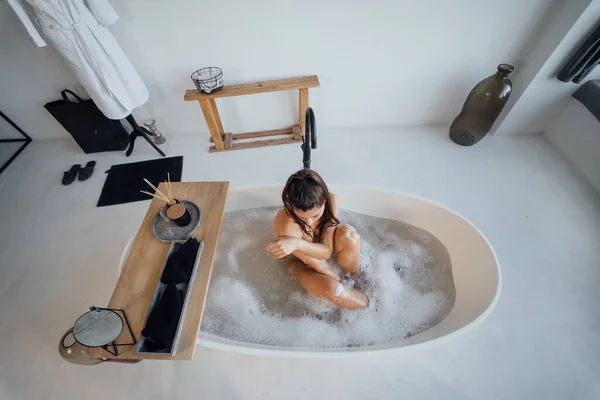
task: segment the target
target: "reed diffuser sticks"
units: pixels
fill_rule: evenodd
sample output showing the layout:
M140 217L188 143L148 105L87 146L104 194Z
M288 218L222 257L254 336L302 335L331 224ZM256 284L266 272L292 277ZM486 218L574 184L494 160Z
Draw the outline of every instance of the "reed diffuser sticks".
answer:
M176 203L176 202L173 196L170 178L170 174L168 174L168 180L164 182L167 186L167 191L168 195L166 195L162 192L155 186L151 182L144 178L144 180L151 188L155 190L155 193L148 192L140 189L140 192L165 201L168 205L172 205Z

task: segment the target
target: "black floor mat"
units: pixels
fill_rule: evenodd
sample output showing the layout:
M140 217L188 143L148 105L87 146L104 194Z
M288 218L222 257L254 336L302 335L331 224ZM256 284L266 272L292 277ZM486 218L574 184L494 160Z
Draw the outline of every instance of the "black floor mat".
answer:
M172 182L181 182L183 162L183 156L178 156L134 163L114 165L107 171L108 174L96 207L113 205L146 200L150 200L151 197L140 192L140 190L155 192L142 180L146 178L157 187L159 183L167 180L167 173L169 173Z

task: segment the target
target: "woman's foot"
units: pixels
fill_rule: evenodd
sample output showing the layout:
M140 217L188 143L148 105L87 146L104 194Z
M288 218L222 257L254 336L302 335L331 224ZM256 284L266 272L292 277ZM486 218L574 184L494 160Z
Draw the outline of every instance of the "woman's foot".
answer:
M364 294L357 290L352 288L346 288L343 284L328 276L319 273L309 268L299 268L294 271L297 275L299 283L303 286L308 293L316 297L328 300L339 307L352 310L357 310L367 307L369 303L368 299Z
M350 288L354 288L356 284L356 281L353 279L354 275L354 274L350 275L344 275L341 280L341 282L345 287Z
M369 303L368 298L364 294L357 290L353 288L345 287L342 283L338 283L335 293L335 298L331 300L335 304L341 307L353 310L362 309L367 307Z

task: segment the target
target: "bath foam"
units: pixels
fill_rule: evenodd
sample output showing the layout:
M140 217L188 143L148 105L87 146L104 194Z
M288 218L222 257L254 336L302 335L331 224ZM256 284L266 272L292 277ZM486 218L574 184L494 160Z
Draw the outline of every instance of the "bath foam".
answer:
M342 284L362 291L369 299L369 307L359 311L343 310L324 300L313 298L289 276L288 269L304 265L292 256L282 260L273 260L263 249L267 241L273 238L272 221L279 207L269 207L230 212L225 215L200 334L206 333L242 342L278 346L321 348L366 346L397 341L425 331L438 323L448 314L454 303L455 292L449 255L442 243L426 231L398 221L369 216L341 210L340 221L353 226L361 237L361 269L351 277L344 277ZM341 296L346 291L342 288L337 288ZM338 269L334 259L329 263Z

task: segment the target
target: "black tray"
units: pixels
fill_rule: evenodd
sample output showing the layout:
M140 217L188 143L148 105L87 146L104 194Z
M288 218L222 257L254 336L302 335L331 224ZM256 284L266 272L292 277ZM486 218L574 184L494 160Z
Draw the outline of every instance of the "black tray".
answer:
M203 249L203 241L200 241L200 243L190 278L188 282L175 285L179 289L184 290L184 297L183 306L181 311L177 328L173 342L170 351L153 352L147 350L146 345L147 337L141 334L136 349L135 354L148 355L154 354L175 356L176 355L179 342L185 319L186 312L188 307L194 282L197 272L201 254ZM154 310L158 303L167 286L159 280L151 303L148 310L144 324L145 325L149 315ZM179 243L173 243L170 248L168 258L176 250L183 244Z

